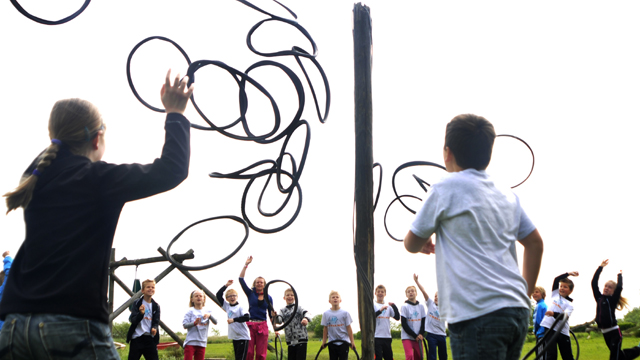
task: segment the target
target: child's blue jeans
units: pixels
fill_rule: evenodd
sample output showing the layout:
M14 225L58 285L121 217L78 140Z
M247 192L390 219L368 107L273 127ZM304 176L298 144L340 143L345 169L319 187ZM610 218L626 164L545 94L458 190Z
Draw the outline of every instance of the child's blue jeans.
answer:
M98 321L57 314L8 314L0 334L0 359L110 359L119 360L119 356L114 346L109 325Z
M529 323L530 309L524 308L505 308L477 318L456 323L449 324L450 342L453 358L457 360L484 360L488 359L497 360L518 360L525 341Z

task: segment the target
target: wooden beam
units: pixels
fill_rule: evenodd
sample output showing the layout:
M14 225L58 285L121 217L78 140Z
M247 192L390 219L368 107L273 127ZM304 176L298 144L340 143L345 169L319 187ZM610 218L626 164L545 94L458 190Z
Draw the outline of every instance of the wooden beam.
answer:
M373 308L374 254L373 190L372 116L372 92L371 75L372 53L372 25L369 7L359 3L354 5L353 15L354 65L355 144L355 244L354 251L356 260L357 272L359 320L362 337L360 358L364 360L373 360L375 353L374 344L375 322L375 314Z

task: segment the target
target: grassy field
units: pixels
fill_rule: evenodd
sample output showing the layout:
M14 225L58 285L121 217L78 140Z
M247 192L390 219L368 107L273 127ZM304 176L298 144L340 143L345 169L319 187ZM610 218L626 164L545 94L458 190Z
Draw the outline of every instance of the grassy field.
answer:
M586 333L577 333L580 349L579 360L599 360L608 358L609 353L601 334L592 334L588 339ZM226 338L213 339L216 343L208 344L205 357L218 359L225 358L231 360L235 359L233 353L232 343L227 341ZM159 350L160 360L183 360L182 349L176 350ZM311 340L308 344L307 360L311 360L315 359L321 344L320 340ZM393 339L393 343L394 358L399 360L404 358L404 351L400 339ZM623 349L626 348L637 346L640 339L635 337L624 337L623 342ZM524 355L534 346L534 342L527 342L524 346L522 354ZM326 348L318 355L318 360L328 360L329 358ZM128 348L119 351L121 359L127 359L128 353ZM269 352L266 360L277 360L274 353ZM355 354L351 351L349 357L350 360L356 360ZM572 341L574 356L576 355L576 344ZM284 348L284 353L283 360L286 360L286 344L283 344ZM360 350L360 341L356 339L356 346ZM448 349L449 359L452 359L450 349ZM273 341L269 342L273 347ZM534 359L533 355L528 359ZM170 339L162 341L172 341Z

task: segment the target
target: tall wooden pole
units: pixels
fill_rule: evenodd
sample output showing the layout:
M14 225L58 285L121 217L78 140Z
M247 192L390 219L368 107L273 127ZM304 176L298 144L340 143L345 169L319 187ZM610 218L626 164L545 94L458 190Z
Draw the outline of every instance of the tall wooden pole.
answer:
M373 191L372 117L372 88L371 80L372 46L371 20L369 7L359 3L354 5L353 16L354 21L353 30L354 45L355 109L355 190L355 246L354 251L357 269L359 320L362 337L361 359L366 360L373 360L375 352L374 346L375 316L373 308L374 252Z

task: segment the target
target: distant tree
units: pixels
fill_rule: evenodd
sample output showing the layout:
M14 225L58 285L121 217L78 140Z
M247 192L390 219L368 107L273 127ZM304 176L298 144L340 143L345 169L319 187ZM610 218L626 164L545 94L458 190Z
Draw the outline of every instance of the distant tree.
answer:
M220 331L217 329L213 327L211 329L211 333L215 336L220 336Z
M322 314L321 314L314 316L307 326L307 330L309 333L313 333L316 337L320 337L321 338L323 334L323 327L321 324Z
M635 307L624 316L623 321L626 322L631 322L640 325L640 307Z

